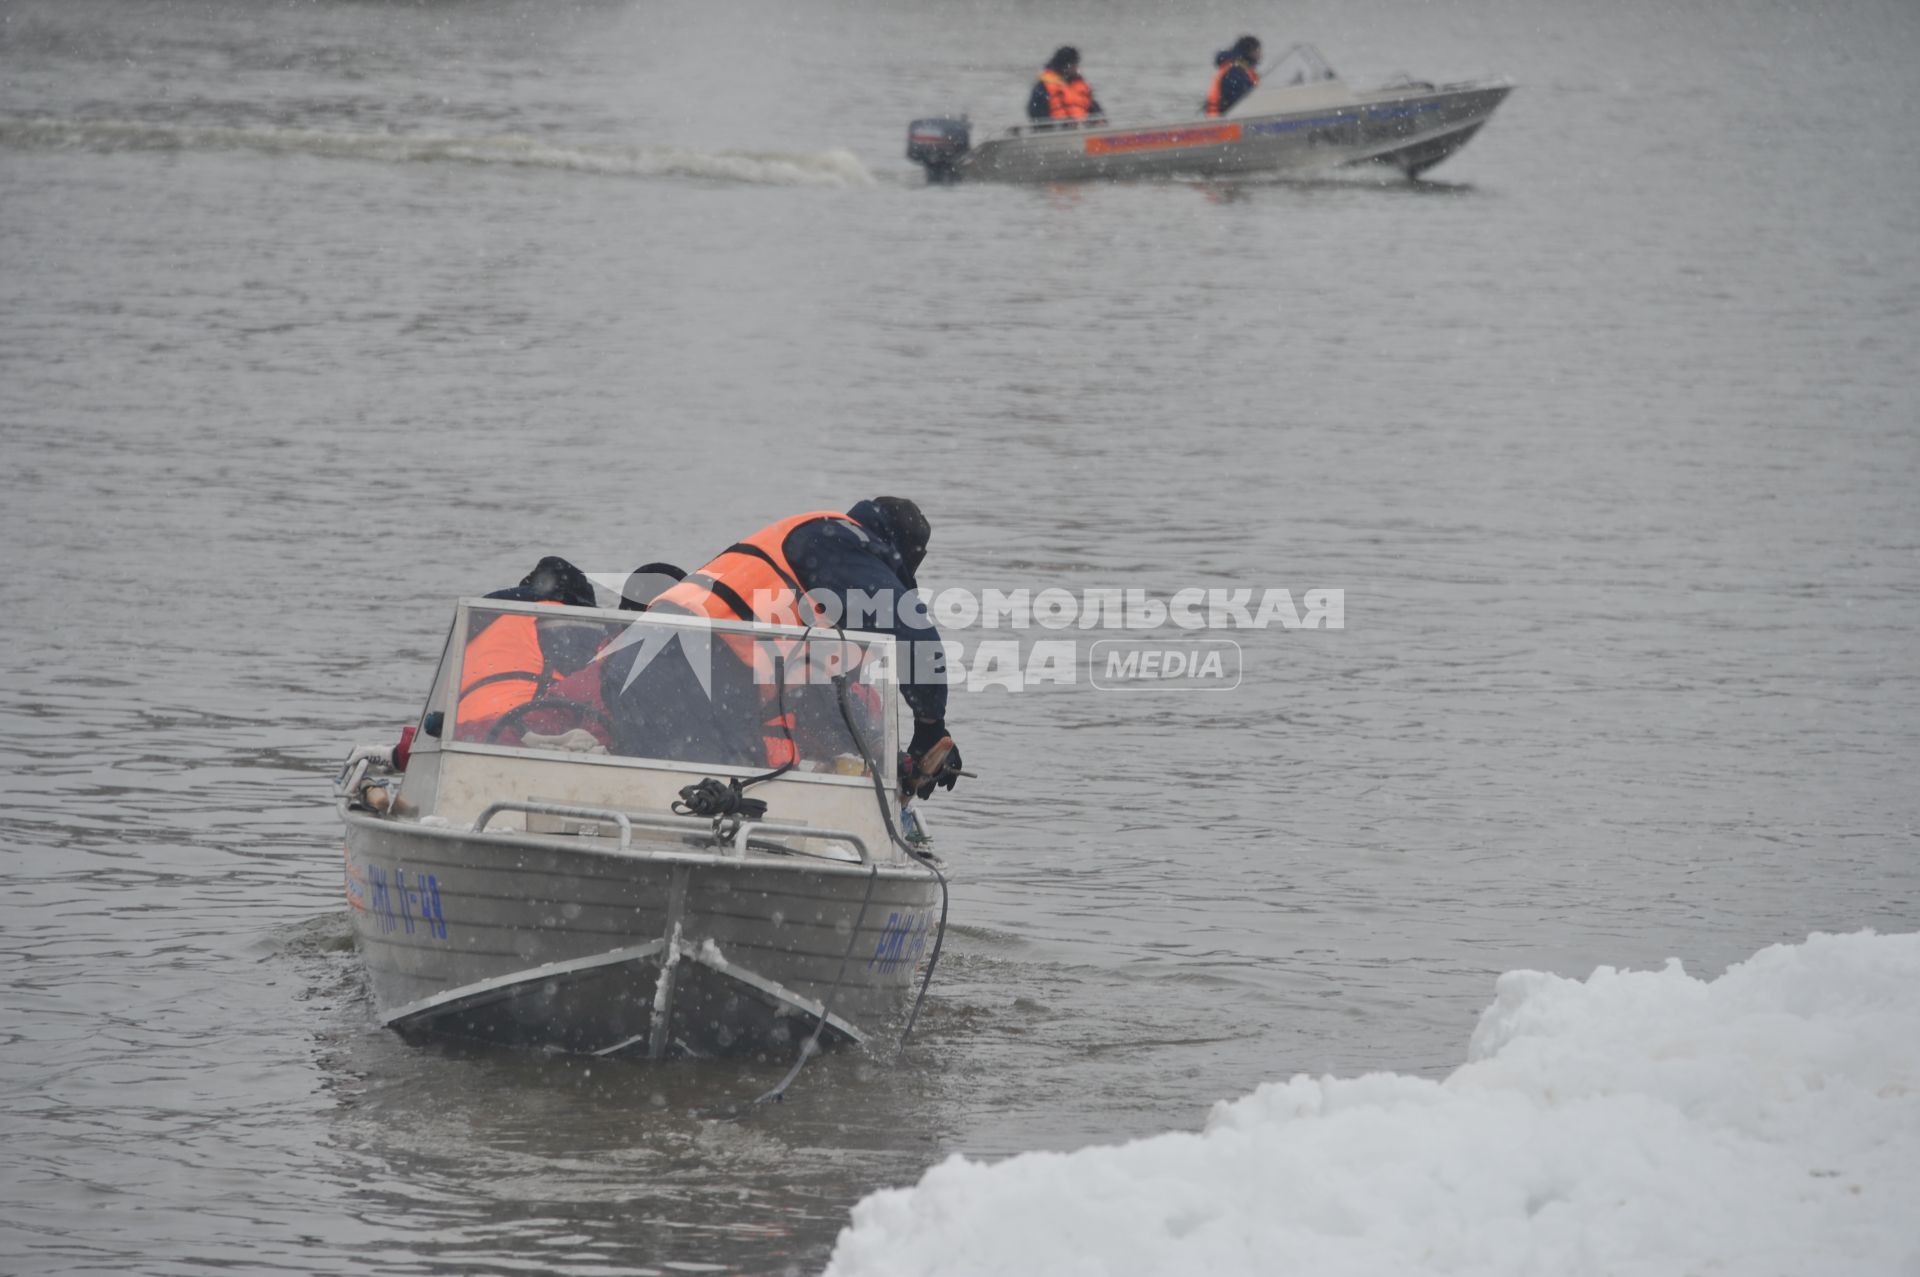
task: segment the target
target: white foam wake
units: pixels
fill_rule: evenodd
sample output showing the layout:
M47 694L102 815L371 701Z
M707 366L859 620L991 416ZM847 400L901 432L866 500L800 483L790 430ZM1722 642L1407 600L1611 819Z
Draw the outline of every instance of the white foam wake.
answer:
M246 151L399 164L444 162L540 168L624 177L693 179L763 185L842 187L872 185L875 178L856 156L842 148L810 153L706 151L670 146L567 145L514 135L466 137L446 134L362 134L292 128L177 125L125 121L0 117L0 147L31 150L128 151Z
M1770 948L1711 982L1690 978L1675 962L1659 973L1601 969L1584 982L1527 971L1502 976L1462 1066L1443 1082L1388 1073L1350 1079L1296 1077L1215 1107L1204 1129L1065 1154L1032 1153L990 1166L956 1156L929 1171L916 1188L878 1192L858 1204L837 1245L827 1277L1037 1273L1114 1277L1311 1274L1315 1277L1532 1277L1662 1277L1692 1273L1893 1276L1920 1273L1920 1052L1920 936L1859 933Z

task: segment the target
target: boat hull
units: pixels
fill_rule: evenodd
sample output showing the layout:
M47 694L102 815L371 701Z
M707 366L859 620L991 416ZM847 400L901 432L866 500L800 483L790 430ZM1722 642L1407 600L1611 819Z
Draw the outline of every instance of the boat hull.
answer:
M1221 177L1266 174L1298 174L1365 163L1386 163L1415 177L1446 158L1473 136L1510 92L1511 85L1497 84L1445 88L1419 92L1374 94L1303 110L1233 119L1207 119L1153 127L1031 131L978 144L959 159L954 174L969 180L1036 182L1167 177Z
M382 1022L409 1036L450 1036L574 1052L656 1058L783 1054L825 1019L823 1042L858 1041L885 1029L904 1008L938 920L938 883L925 868L695 850L682 838L640 839L624 850L608 838L463 831L345 810L346 888L356 936Z

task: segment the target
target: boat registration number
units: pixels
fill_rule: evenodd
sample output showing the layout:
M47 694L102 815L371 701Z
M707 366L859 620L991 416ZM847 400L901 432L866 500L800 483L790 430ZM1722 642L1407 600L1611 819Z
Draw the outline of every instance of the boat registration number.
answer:
M436 875L409 871L401 866L390 867L369 862L363 874L348 857L345 870L345 894L350 910L370 917L383 935L399 930L408 935L422 934L429 939L447 940L448 932Z
M885 973L917 964L925 949L932 920L931 913L918 911L891 912L867 966L869 970Z

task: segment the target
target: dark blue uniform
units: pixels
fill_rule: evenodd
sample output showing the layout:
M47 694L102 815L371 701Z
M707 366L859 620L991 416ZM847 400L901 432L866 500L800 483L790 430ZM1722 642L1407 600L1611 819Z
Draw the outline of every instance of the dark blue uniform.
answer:
M901 667L901 692L919 723L943 726L948 700L945 682L919 683L910 676L920 663L914 660L913 644L938 644L942 640L922 601L909 595L916 585L915 570L924 547L912 545L910 533L896 527L888 511L872 501L862 501L847 511L858 527L837 520L823 519L801 525L787 536L783 549L801 588L838 597L848 629L861 628L890 634L896 639ZM852 624L848 596L856 590L885 597L894 605L878 626L862 617L858 628Z

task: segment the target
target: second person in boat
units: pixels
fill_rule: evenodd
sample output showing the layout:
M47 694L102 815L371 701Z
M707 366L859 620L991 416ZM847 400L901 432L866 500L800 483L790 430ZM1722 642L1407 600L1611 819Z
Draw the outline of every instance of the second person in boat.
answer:
M1079 53L1073 46L1063 46L1056 51L1043 69L1030 92L1027 108L1028 118L1040 127L1074 127L1103 118L1105 113L1095 98L1090 85L1079 73Z
M1239 38L1232 47L1215 55L1216 70L1204 106L1207 117L1222 117L1259 84L1258 64L1262 50L1261 42L1250 34Z

